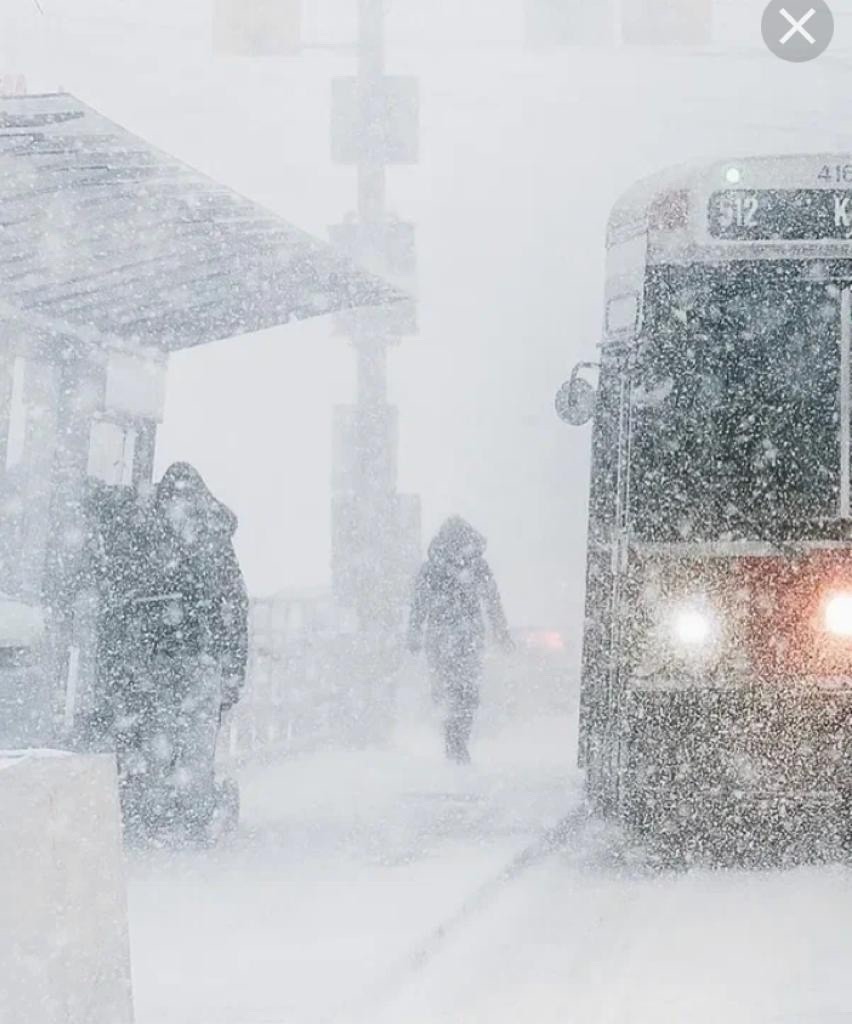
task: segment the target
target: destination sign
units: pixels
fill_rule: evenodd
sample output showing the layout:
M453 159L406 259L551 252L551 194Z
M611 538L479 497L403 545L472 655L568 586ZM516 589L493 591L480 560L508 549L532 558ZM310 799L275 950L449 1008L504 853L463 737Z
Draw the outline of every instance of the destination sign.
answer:
M715 238L734 241L749 240L757 241L778 240L852 240L852 190L727 190L714 193L710 198L708 214L710 235Z

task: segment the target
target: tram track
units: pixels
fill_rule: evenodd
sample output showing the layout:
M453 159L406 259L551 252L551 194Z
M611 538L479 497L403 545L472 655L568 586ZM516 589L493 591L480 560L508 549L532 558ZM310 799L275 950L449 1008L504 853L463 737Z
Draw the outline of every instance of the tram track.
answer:
M641 942L664 943L665 931L677 917L681 888L692 889L695 870L700 879L753 878L763 885L794 870L832 870L842 866L834 861L826 863L811 860L743 862L736 869L711 859L671 865L622 830L605 825L581 804L535 837L496 873L472 888L454 912L428 931L361 993L322 1017L316 1024L364 1024L384 1019L398 998L407 999L418 978L443 955L454 939L487 913L509 889L527 878L532 871L559 855L566 855L571 874L610 880L618 887L618 900L603 899L590 919L588 899L581 899L577 912L592 934L602 936L597 958L587 948L580 967L581 974L597 959L610 964L610 973L601 982L597 1010L602 1024L615 1024L629 1004L633 987L640 986L648 966ZM654 914L648 915L648 892L653 892ZM571 918L570 905L564 911Z
M502 869L471 890L455 912L429 931L358 997L343 1004L329 1014L322 1017L318 1024L337 1024L342 1021L352 1024L362 1020L372 1020L372 1015L383 1008L437 958L449 942L468 924L490 907L503 892L549 858L581 845L591 820L588 809L582 805L573 809L553 825L547 828L505 864Z

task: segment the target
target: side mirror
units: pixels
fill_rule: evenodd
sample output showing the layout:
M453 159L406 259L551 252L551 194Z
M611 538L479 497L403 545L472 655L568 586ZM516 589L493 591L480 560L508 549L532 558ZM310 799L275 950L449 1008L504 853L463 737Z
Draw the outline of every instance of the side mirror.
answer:
M585 369L596 368L596 364L581 363L574 368L570 380L564 383L557 393L555 401L556 412L561 420L571 426L583 426L591 420L594 414L596 402L596 389L587 381L579 376L581 370Z

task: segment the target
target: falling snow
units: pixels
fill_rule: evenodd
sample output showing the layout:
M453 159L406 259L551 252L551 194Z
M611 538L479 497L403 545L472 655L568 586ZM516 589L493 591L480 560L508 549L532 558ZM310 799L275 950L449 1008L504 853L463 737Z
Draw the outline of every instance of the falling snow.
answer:
M847 909L852 910L852 252L849 233L848 26L838 1L832 50L809 64L779 61L759 36L764 0L620 0L613 4L491 0L444 6L408 0L6 0L0 15L0 885L0 1022L6 1024L305 1024L336 1021L829 1022L852 1015Z

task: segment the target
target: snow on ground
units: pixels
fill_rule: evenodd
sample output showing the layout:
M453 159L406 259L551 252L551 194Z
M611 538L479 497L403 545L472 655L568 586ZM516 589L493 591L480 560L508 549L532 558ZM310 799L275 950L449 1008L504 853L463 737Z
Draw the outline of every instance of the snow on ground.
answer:
M313 752L243 773L244 823L233 843L216 851L136 855L131 864L131 924L137 1024L274 1024L431 1022L514 1022L520 1019L567 1024L814 1024L852 1020L852 979L846 967L848 923L852 916L852 874L842 865L753 870L652 871L640 852L581 813L580 777L573 765L576 732L573 710L513 723L485 714L473 749L475 766L464 770L443 762L435 718L408 716L388 750ZM499 885L492 882L551 826L574 808L577 825L566 844Z
M835 1022L852 1019L852 980L846 967L848 922L852 917L852 874L841 865L774 870L710 870L656 873L617 835L577 815L576 833L557 851L472 901L548 828L580 804L580 775L573 767L576 728L573 710L512 723L484 715L470 770L444 763L435 718L408 716L388 750L313 752L243 773L244 824L237 838L219 851L136 855L131 864L132 953L138 1024L312 1024L316 1022L512 1022L523 1019L564 1024L755 1024Z
M833 1024L852 1019L852 979L846 967L848 923L852 918L852 874L843 864L786 869L653 871L643 853L615 831L588 820L582 808L580 774L576 768L576 692L517 657L490 667L469 770L446 764L442 755L439 724L417 676L401 690L399 727L388 749L311 752L242 772L243 824L236 839L217 851L135 854L130 865L131 932L137 1024L437 1024L510 1024L522 1019L542 1024ZM566 843L495 884L524 851L536 849L544 832L568 816Z
M553 857L509 888L468 929L460 930L433 965L405 989L377 1020L430 1021L499 1022L523 1019L564 1024L768 1024L776 1022L836 1022L852 1020L852 981L848 969L848 924L852 910L852 875L844 867L803 867L785 871L699 871L656 875L591 861L576 852Z
M400 731L390 750L310 753L243 774L244 821L240 834L228 847L214 851L140 854L132 860L130 900L134 982L138 1024L264 1024L345 1018L386 975L427 934L456 912L474 888L494 875L578 799L577 777L572 769L574 717L552 716L530 720L474 742L475 765L468 770L444 763L436 723L410 723Z

